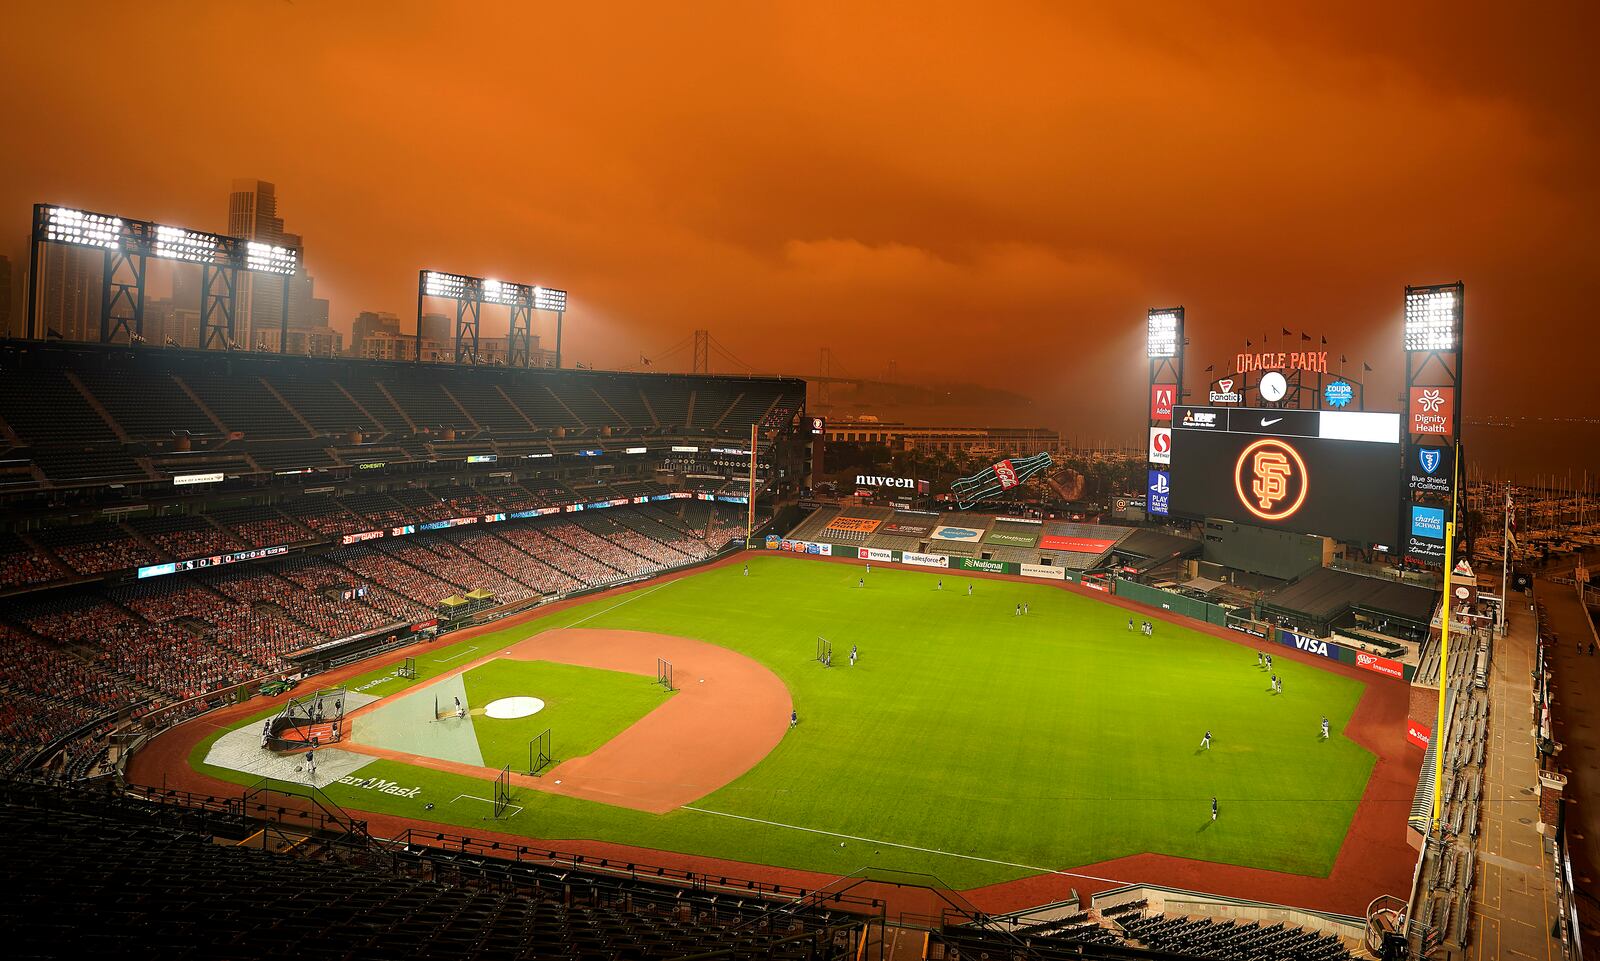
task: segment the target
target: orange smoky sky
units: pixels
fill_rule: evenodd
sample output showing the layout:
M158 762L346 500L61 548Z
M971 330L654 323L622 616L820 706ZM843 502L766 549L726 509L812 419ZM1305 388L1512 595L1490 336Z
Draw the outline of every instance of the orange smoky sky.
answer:
M305 236L307 263L340 328L364 308L411 316L420 266L568 288L567 358L625 368L705 327L733 355L759 371L814 373L822 346L851 374L977 383L1014 389L1038 400L1024 420L1133 443L1144 414L1143 316L1147 306L1187 306L1191 386L1264 332L1305 331L1352 361L1372 363L1368 407L1384 408L1403 380L1398 328L1404 284L1466 281L1469 413L1550 413L1594 406L1594 308L1600 298L1594 4L1414 4L718 3L484 4L259 0L204 2L15 3L0 43L5 112L0 219L12 225L5 252L22 251L32 202L53 202L221 231L233 177L274 181L288 229Z

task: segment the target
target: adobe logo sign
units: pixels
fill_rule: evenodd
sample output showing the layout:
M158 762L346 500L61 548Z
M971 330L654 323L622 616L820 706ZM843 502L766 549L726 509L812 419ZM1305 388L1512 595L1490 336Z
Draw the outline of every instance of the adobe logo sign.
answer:
M1151 419L1158 421L1170 421L1173 416L1173 409L1176 399L1176 384L1153 384L1151 390Z
M1453 437L1454 388L1446 386L1436 387L1414 387L1410 388L1409 419L1409 433L1414 434L1428 434Z

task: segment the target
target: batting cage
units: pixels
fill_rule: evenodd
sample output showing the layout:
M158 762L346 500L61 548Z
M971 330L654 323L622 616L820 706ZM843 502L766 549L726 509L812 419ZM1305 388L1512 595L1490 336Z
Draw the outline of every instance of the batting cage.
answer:
M656 683L661 684L667 692L674 691L673 678L673 665L671 661L659 656L656 660L657 664L657 674Z
M318 692L291 699L279 714L264 723L263 740L265 746L273 750L292 750L337 742L342 739L346 729L344 721L346 689L338 688Z

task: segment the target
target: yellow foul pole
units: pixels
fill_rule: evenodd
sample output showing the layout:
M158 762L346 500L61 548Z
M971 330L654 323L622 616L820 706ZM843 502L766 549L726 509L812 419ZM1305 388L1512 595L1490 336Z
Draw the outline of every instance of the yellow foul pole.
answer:
M756 505L755 480L756 476L758 425L752 422L750 438L750 457L747 502L747 526L746 549L752 549L753 525Z
M1432 821L1435 833L1441 830L1445 720L1449 675L1449 643L1452 603L1451 578L1453 571L1453 555L1458 503L1456 494L1460 469L1460 450L1458 444L1454 452L1454 465L1451 490L1452 498L1450 519L1445 526L1445 547L1441 631L1439 703L1436 724L1432 735L1435 753Z

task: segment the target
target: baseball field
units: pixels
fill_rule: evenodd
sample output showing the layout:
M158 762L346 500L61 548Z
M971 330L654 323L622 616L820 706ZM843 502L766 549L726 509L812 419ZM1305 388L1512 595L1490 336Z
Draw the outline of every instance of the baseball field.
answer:
M754 554L740 562L580 603L513 626L411 648L416 678L396 677L392 663L342 680L351 697L347 740L319 751L319 787L350 810L539 839L612 842L660 851L835 874L871 867L929 873L960 890L1143 854L1319 878L1330 875L1374 768L1375 755L1345 735L1366 686L1352 676L1279 655L1280 694L1250 647L1162 620L1150 638L1128 628L1129 610L1055 586L997 579ZM249 765L260 720L282 707L278 700L208 730L187 753L193 770L236 785L259 782ZM494 821L491 781L504 764L513 771L512 806ZM550 730L551 762L531 775L530 741ZM658 682L658 658L672 662L673 690ZM832 667L817 661L819 636L832 644Z

